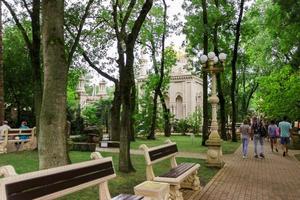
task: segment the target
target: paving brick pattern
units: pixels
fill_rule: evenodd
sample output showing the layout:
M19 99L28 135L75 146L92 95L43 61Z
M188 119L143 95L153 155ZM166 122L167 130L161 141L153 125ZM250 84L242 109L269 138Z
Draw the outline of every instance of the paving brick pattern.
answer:
M253 149L253 142L251 141L249 145L249 155L247 159L242 159L241 147L233 154L232 159L227 160L226 164L217 174L205 187L201 192L194 193L193 195L186 193L184 199L195 200L282 200L300 200L300 162L298 161L292 156L283 157L281 149L278 153L270 151L269 143L265 143L265 159L260 159L254 158Z

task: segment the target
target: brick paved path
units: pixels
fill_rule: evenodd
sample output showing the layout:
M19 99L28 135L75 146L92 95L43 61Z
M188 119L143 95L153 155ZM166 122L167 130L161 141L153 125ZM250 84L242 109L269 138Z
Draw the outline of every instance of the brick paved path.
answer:
M294 156L282 157L282 151L272 153L270 150L269 143L265 143L265 151L266 159L258 159L253 157L253 142L251 141L249 145L249 155L247 159L242 159L241 146L236 152L231 159L205 187L200 193L196 193L188 198L195 200L264 200L293 200L300 199L300 162L295 160Z

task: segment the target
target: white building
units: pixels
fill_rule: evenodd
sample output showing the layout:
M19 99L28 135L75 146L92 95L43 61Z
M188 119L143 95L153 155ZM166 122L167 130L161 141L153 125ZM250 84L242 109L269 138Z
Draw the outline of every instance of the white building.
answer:
M77 87L76 92L77 92L80 104L80 108L83 108L90 104L91 104L100 100L107 97L106 88L106 81L102 80L100 81L98 86L94 85L93 86L93 90L92 95L88 95L85 90L85 79L86 78L82 77L79 79L79 83Z
M177 63L172 69L170 77L170 82L168 91L167 96L165 99L167 106L172 114L178 119L186 118L187 117L198 109L202 110L203 94L202 79L188 71L189 65L187 57L185 53L178 53L177 58ZM146 59L142 56L141 62L140 73L138 79L138 87L141 92L141 86L147 77L146 70L151 63L148 63Z

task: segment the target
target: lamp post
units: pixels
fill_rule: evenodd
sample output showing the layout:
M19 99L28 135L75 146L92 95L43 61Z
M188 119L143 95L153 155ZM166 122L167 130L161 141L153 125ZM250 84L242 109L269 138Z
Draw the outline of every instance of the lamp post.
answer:
M219 57L216 56L214 52L209 52L207 56L203 54L200 58L200 60L202 64L203 70L205 70L211 74L212 80L211 91L211 95L209 99L209 101L211 104L212 108L211 131L211 132L207 141L206 142L207 147L208 145L207 158L207 165L210 166L217 167L221 167L225 164L224 163L222 159L222 141L220 137L218 132L217 111L217 106L219 102L219 99L217 95L216 88L216 74L222 72L224 69L224 65L226 58L226 54L222 53L220 53Z

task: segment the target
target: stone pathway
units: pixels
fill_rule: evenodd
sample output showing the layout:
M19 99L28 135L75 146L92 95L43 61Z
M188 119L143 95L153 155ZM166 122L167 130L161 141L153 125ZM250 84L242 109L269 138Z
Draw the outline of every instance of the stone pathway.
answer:
M278 153L270 151L269 143L265 143L265 151L266 159L258 159L253 157L253 142L251 141L249 145L249 155L247 159L242 159L241 146L233 155L231 159L227 160L226 164L208 184L203 188L201 192L198 192L185 199L194 200L293 200L300 199L300 162L296 160L292 154L296 153L300 153L299 151L290 151L288 157L283 157L281 149Z
M289 156L283 157L281 148L278 153L276 152L271 152L270 147L268 142L265 143L265 159L260 159L254 158L253 141L250 141L249 146L249 155L247 159L242 159L241 147L233 154L223 156L224 160L227 163L201 191L194 192L191 190L183 190L184 200L296 200L300 199L300 162L292 155L296 154L300 154L300 151L289 150ZM206 159L206 154L202 153L179 152L178 157L182 157ZM97 148L97 151L104 152L119 152L119 149L105 148ZM142 151L138 150L131 150L131 154L142 155Z

